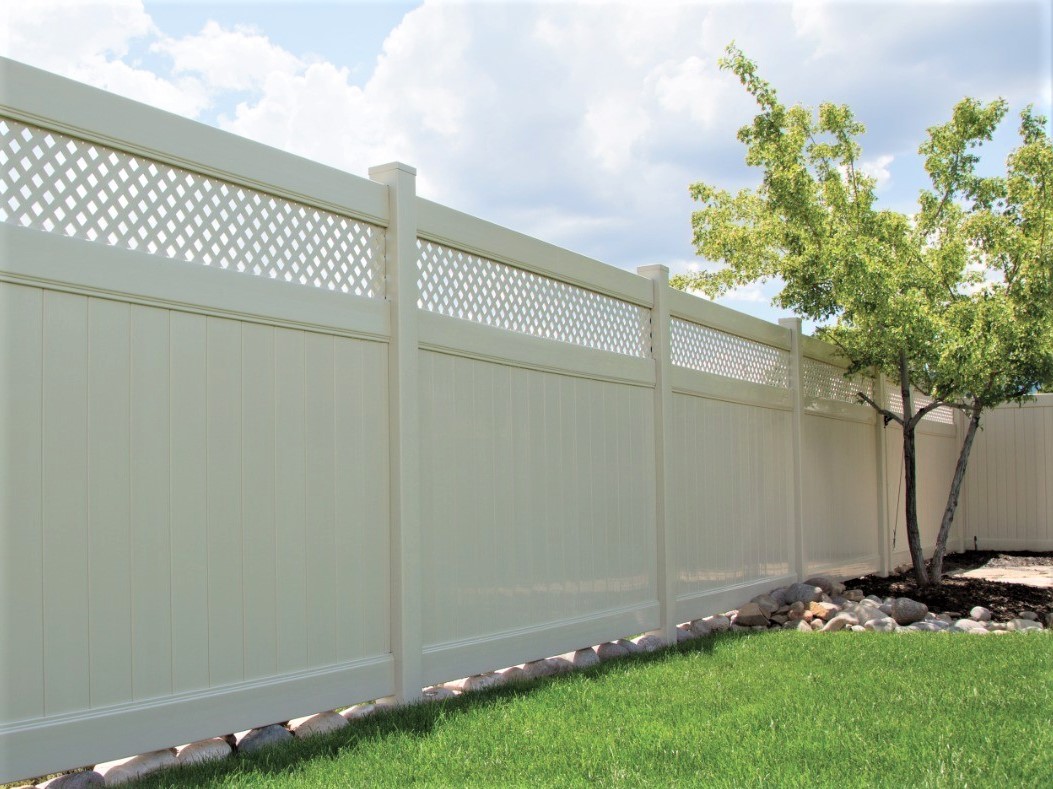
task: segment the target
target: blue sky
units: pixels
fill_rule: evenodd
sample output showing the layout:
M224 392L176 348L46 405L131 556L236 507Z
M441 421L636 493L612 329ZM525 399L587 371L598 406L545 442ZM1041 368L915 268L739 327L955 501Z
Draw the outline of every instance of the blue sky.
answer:
M1046 0L887 2L744 2L532 3L182 2L36 0L6 4L0 38L2 54L362 175L372 165L396 159L417 166L422 195L627 269L660 262L677 272L699 264L691 245L689 184L700 179L732 189L755 183L734 132L752 117L752 108L733 77L716 69L716 60L731 39L747 52L789 103L848 102L867 127L863 162L878 179L882 204L910 212L925 178L916 150L927 127L944 121L962 96L1008 98L1014 115L1029 102L1048 116L1053 88L1051 3ZM745 288L721 300L727 305L773 321L781 314L768 304L776 286ZM1014 143L1015 120L1009 119L988 152L996 167Z

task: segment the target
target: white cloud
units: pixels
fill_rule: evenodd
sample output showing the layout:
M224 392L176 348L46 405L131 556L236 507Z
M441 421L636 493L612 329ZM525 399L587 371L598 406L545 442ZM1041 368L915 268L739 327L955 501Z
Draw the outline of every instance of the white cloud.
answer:
M158 29L137 0L104 3L30 0L5 4L9 20L2 51L10 56L193 117L208 116L230 131L363 175L370 166L398 158L418 168L418 191L426 196L626 268L662 262L675 271L692 259L689 184L701 180L729 189L756 185L756 173L746 169L735 133L756 111L733 76L717 68L725 44L734 39L789 102L847 101L869 129L862 168L877 180L883 199L912 204L923 173L913 153L926 127L943 119L956 99L1005 83L1005 94L1049 105L1048 44L1034 43L1035 21L1027 3L911 4L801 2L793 4L648 3L624 4L432 3L414 9L391 31L367 80L354 80L342 63L310 58L283 45L281 31L215 24L202 10L199 33L175 38ZM766 306L770 291L747 290L727 296L742 307ZM1014 45L987 46L982 60L971 42L982 34ZM148 69L135 53L150 53Z
M242 91L260 88L272 74L287 74L299 72L304 65L300 59L273 43L263 34L250 27L240 26L228 31L210 19L198 34L177 39L167 38L154 42L150 48L152 52L164 54L172 58L174 74L197 74L214 93L227 90Z
M891 154L878 156L874 159L861 161L859 167L860 171L870 177L875 179L876 184L875 188L880 191L888 187L891 181L892 176L889 168L895 157Z

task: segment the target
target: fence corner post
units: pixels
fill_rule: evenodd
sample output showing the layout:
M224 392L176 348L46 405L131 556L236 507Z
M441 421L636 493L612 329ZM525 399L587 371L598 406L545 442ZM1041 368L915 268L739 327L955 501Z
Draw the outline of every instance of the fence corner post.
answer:
M889 526L888 509L887 441L884 419L880 413L875 412L878 499L877 504L879 551L879 575L887 578L891 571L891 538ZM884 373L878 373L874 382L874 400L883 407L888 408L887 393L887 381Z
M676 575L675 552L671 537L669 519L670 485L668 477L672 398L670 375L671 365L669 291L669 269L661 264L637 267L637 273L653 282L653 304L651 318L651 348L655 366L654 424L655 450L657 571L656 576L660 615L660 627L652 633L668 644L676 644Z
M790 332L791 345L790 349L789 382L793 397L792 435L793 487L793 516L792 539L794 566L799 581L803 581L806 574L805 541L804 536L804 498L803 481L804 463L803 440L804 394L802 380L802 319L797 317L779 319L779 324Z
M370 168L369 175L372 180L388 187L388 222L385 235L386 296L390 306L390 334L388 364L388 393L390 496L390 603L391 648L394 662L394 695L400 703L416 701L422 696L422 609L423 605L421 539L420 467L418 395L418 322L416 169L402 163L394 162Z

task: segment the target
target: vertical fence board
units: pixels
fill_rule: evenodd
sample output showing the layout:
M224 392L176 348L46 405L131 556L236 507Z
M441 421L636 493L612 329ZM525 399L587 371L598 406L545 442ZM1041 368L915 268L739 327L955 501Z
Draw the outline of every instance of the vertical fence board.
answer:
M0 723L33 718L44 715L44 608L42 484L43 364L43 291L0 282L0 475L0 633L0 666Z
M276 570L277 598L276 619L278 643L278 665L280 671L304 670L308 666L307 649L306 526L305 367L304 333L276 328L275 335L275 505L277 566Z
M44 295L43 435L43 540L45 712L52 715L89 707L89 701L89 614L90 584L88 562L88 529L86 504L90 482L87 464L87 298L80 296L50 292Z
M333 338L308 332L305 339L305 375L311 384L306 390L305 417L306 461L307 595L308 661L311 666L333 665L338 659L336 632L341 626L338 616L339 602L336 598L336 545L334 515L334 387Z
M171 621L170 440L170 344L168 311L134 305L131 309L131 428L130 432L132 547L133 692L137 700L158 697L172 692Z
M277 673L277 626L276 622L277 592L275 580L276 563L275 484L275 366L274 331L272 327L245 324L242 329L242 398L243 408L241 493L243 505L244 626L245 678L267 677Z
M208 488L207 493L208 518L209 652L211 685L220 685L240 681L245 678L244 623L244 545L242 489L243 467L242 435L243 405L242 376L242 325L235 321L209 317L207 321L207 398L206 403Z
M131 537L130 486L130 346L131 318L128 304L91 298L88 303L88 416L89 432L88 461L91 483L88 493L89 535L91 649L91 706L98 707L132 700L130 551Z
M206 317L172 311L170 316L171 378L171 431L172 629L172 691L183 692L208 688L210 683L208 509L207 418L207 336Z

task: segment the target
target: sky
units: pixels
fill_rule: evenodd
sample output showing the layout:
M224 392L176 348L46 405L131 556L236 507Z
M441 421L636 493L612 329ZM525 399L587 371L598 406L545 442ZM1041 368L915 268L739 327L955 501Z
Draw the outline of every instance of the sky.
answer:
M732 40L753 59L786 103L847 102L865 127L863 164L877 180L881 206L912 213L926 176L917 149L928 127L946 121L955 102L966 96L1008 99L1012 113L985 152L996 169L1014 145L1017 113L1029 103L1048 117L1053 103L1053 1L999 0L712 2L331 2L142 2L138 0L22 0L0 10L0 54L360 175L374 165L397 160L417 167L420 195L625 269L664 263L674 274L706 265L693 253L689 185L699 180L730 190L756 185L759 173L747 167L735 132L756 113L734 76L719 69L716 61ZM744 286L719 301L770 321L787 314L769 304L779 284Z

